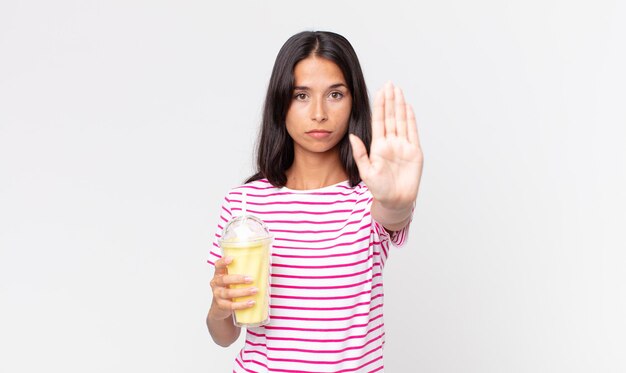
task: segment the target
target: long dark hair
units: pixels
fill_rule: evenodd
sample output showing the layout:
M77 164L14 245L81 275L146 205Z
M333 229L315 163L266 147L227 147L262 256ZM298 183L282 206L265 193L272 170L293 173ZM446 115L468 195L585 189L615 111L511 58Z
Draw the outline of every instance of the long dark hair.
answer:
M291 102L294 85L294 68L298 62L310 56L315 56L327 59L333 62L341 69L352 97L352 104L347 133L338 143L341 162L349 178L351 187L356 186L361 180L352 152L348 137L348 133L352 133L361 138L366 146L368 153L371 141L371 111L364 77L356 53L347 39L336 33L324 31L304 31L290 37L281 48L276 58L269 83L264 106L260 136L257 145L257 172L245 182L249 182L265 178L276 187L284 187L287 181L286 170L293 164L294 154L293 140L287 132L285 120Z

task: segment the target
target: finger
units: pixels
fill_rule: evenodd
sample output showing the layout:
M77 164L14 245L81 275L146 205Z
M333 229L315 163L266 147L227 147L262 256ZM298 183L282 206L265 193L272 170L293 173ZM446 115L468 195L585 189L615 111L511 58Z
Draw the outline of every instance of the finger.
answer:
M221 299L233 300L234 298L238 298L249 297L257 293L258 293L258 288L252 287L239 288L231 289L222 287L220 288L216 288L213 293L216 298Z
M221 258L215 262L215 275L220 275L227 274L227 265L231 263L233 258L229 257L223 257Z
M407 138L407 126L406 105L403 93L399 87L395 87L394 95L395 97L395 113L396 129L398 137L405 139Z
M243 284L249 284L253 282L253 279L250 277L245 275L235 274L229 274L221 276L221 285L225 286Z
M407 112L407 137L409 142L413 144L420 145L419 137L418 133L416 120L412 106L407 104L406 106Z
M258 293L258 288L252 287L247 287L247 288L225 289L226 291L224 292L225 298L231 299L238 298L248 297Z
M385 134L384 121L384 90L382 89L377 92L375 97L373 110L372 127L372 138L375 139L379 138L383 138Z
M230 310L228 311L246 309L251 307L254 306L255 302L254 300L243 301L237 302L233 302L229 300L223 299L219 299L216 301L219 308L223 310Z
M250 300L248 301L236 302L232 302L231 305L231 309L233 310L237 310L246 309L254 306L256 302L254 300Z
M358 137L350 133L349 138L351 144L353 156L361 177L361 179L365 180L368 174L371 165L367 152L366 148L362 140Z
M384 120L385 126L385 136L397 136L396 127L395 113L394 100L394 87L392 83L388 82L385 86L385 104L384 102L385 116Z
M216 274L213 278L210 283L211 288L215 289L216 288L225 288L234 285L245 284L249 284L253 282L252 278L246 276L240 275Z

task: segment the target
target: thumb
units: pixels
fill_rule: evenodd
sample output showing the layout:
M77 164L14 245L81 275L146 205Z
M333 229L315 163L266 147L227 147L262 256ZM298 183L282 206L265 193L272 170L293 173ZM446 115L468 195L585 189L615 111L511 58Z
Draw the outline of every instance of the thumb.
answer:
M368 157L366 148L363 142L360 138L353 134L349 134L349 138L352 149L353 156L361 177L364 180L368 173L371 165Z

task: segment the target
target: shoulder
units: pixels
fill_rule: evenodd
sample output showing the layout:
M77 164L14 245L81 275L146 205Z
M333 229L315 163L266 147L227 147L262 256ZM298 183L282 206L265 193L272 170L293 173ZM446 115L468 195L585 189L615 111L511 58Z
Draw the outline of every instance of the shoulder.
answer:
M366 184L362 181L360 181L354 188L355 191L362 194L367 193L369 193L369 190Z
M271 184L267 179L261 179L257 180L243 184L231 188L227 194L227 197L235 195L240 196L244 192L247 194L253 193L275 191L278 189Z
M231 203L234 201L241 201L244 192L249 199L254 198L272 196L281 190L277 188L270 183L267 179L260 179L233 187L228 191L224 198L226 202Z
M372 196L370 191L366 184L362 181L354 187L352 188L353 192L353 193L362 198L366 198L370 200L371 203Z

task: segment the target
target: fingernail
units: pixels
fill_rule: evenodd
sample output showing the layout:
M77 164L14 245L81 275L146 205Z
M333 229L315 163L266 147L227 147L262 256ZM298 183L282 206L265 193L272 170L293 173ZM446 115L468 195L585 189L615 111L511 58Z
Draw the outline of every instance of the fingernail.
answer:
M258 291L258 289L256 288L251 288L250 290L250 294L256 294Z
M244 276L244 280L246 283L250 283L254 281L253 280L251 277L247 276L245 278Z
M247 303L249 306L253 306L256 302L253 300L248 301Z

